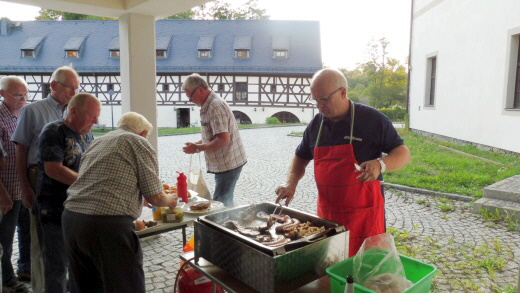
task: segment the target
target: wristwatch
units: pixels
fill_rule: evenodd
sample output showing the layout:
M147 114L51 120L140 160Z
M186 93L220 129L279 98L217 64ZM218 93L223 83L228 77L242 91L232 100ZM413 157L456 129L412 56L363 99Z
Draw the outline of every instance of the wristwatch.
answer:
M380 169L381 174L385 172L386 172L386 165L382 159L383 158L377 158L376 160L378 161L381 167L381 171Z

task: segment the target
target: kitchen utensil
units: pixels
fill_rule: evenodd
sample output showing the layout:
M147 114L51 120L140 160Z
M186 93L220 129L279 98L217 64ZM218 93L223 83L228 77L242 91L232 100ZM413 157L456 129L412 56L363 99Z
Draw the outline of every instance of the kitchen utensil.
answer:
M357 171L359 172L363 172L364 170L361 166L356 163L354 163L354 165Z

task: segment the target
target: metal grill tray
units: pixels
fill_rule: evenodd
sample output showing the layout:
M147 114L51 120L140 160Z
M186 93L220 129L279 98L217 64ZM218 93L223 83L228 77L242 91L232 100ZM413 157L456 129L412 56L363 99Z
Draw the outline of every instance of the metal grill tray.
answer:
M300 211L285 206L282 213L299 220L303 223L307 221L318 227L325 226L325 231L323 232L292 241L282 246L276 247L272 247L264 245L249 237L243 235L220 224L227 219L235 219L237 214L241 211L250 207L252 205L245 205L199 217L200 222L211 226L248 245L252 246L265 253L273 256L286 254L284 253L304 246L345 231L345 227L341 224ZM270 214L280 211L279 205L272 203L261 203L254 205L255 214L261 211ZM261 223L266 223L262 221L257 220L246 226L257 226Z

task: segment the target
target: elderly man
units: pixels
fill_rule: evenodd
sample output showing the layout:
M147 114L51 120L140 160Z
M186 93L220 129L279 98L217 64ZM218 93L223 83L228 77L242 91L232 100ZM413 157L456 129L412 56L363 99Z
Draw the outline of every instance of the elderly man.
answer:
M11 261L13 239L21 209L27 209L22 206L20 185L16 175L15 162L15 145L10 140L11 136L15 129L20 110L27 103L28 89L27 83L22 78L15 76L7 76L0 79L0 94L4 99L0 104L0 141L5 148L7 154L5 158L5 166L0 172L0 207L3 217L0 223L0 243L4 249L4 253L1 260L3 285L4 290L18 290L15 292L28 292L24 285L18 281L15 275ZM29 223L28 217L25 222L26 230L19 229L19 244L20 256L27 251L30 244L29 232L27 228ZM23 273L30 274L30 264L26 264L27 268L24 270L18 269L19 275ZM26 252L25 258L31 257ZM23 228L23 221L20 221L22 228ZM24 231L27 237L22 236ZM25 259L27 263L31 259ZM20 266L24 263L19 262Z
M51 77L51 81L50 85L51 91L50 95L44 99L30 104L23 108L20 114L17 126L11 138L16 145L16 169L21 188L23 204L28 208L32 208L35 198L36 182L38 175L37 141L43 127L50 122L62 119L65 108L73 96L77 93L79 86L79 76L72 68L65 66L55 70ZM44 288L43 259L40 248L40 226L36 216L31 213L31 285L34 292L43 292ZM33 213L36 212L33 208Z
M140 242L133 228L133 221L140 216L144 199L155 206L167 206L174 209L178 197L163 193L162 184L159 178L156 152L146 138L153 127L145 117L135 112L127 112L120 118L117 129L95 140L83 155L78 178L68 189L68 197L65 203L65 210L62 217L64 236L72 274L73 287L79 292L91 293L96 292L126 293L145 292L143 258Z
M189 154L198 153L201 151L205 152L207 171L215 174L215 191L213 196L213 200L222 202L229 207L234 205L233 193L243 167L247 161L244 146L241 140L237 125L232 111L227 103L210 89L208 83L199 75L195 73L187 77L182 87L190 101L202 108L200 113L202 140L196 143L188 142L183 149L185 153Z
M310 160L314 159L315 180L318 188L318 202L317 215L342 224L350 231L349 256L355 255L365 238L385 232L384 200L380 183L384 171L395 171L406 165L410 160L410 153L388 118L378 111L362 104L356 104L349 100L347 94L347 80L340 71L333 69L323 69L314 75L311 85L311 95L320 112L307 127L290 166L287 182L276 189L277 202L285 198L286 205L293 199L298 182L303 176ZM362 171L357 171L354 164L360 164ZM388 153L387 157L381 154Z
M97 123L101 108L101 104L95 96L87 93L79 93L73 97L68 105L67 115L65 119L52 122L46 125L41 133L38 143L40 177L38 181L37 194L37 205L42 234L42 251L44 259L45 292L65 293L67 289L66 282L66 277L68 262L63 239L61 216L64 208L63 204L67 196L67 189L77 178L82 155L88 147L93 139L91 132L92 126Z

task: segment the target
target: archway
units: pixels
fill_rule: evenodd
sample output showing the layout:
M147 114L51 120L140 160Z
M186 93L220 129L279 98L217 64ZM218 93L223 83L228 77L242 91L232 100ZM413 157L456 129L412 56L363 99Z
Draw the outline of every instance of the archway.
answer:
M232 111L236 120L237 124L252 124L252 122L248 115L240 111Z
M278 118L279 121L283 123L300 123L300 121L297 116L290 112L285 111L279 112L271 116Z

